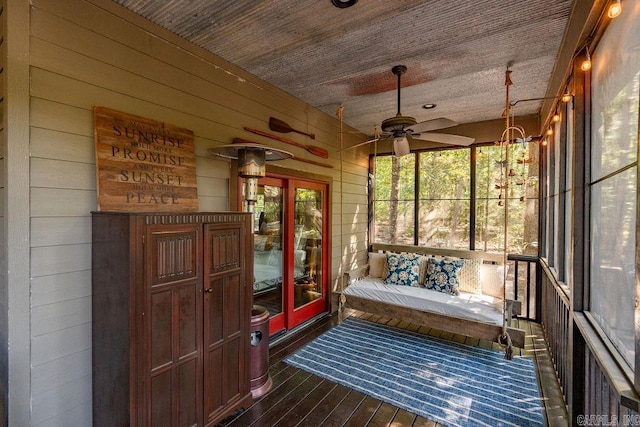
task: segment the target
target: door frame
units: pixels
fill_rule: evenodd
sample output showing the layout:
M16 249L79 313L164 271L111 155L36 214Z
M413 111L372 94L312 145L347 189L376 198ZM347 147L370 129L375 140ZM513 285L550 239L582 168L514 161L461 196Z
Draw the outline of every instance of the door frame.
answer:
M284 193L283 204L283 243L283 255L286 268L283 269L283 290L282 312L269 318L269 332L270 336L282 331L289 330L323 312L328 312L331 306L330 284L331 280L331 225L331 195L332 183L330 178L308 178L291 171L293 174L267 172L265 177L259 179L258 185L277 185L283 188ZM294 294L295 290L293 285L292 268L294 261L293 241L294 231L294 207L295 190L294 183L301 184L302 188L319 189L323 191L323 230L322 257L323 261L322 270L322 292L323 298L308 303L298 308L294 308ZM244 209L243 195L243 178L238 178L235 185L237 207L239 211Z

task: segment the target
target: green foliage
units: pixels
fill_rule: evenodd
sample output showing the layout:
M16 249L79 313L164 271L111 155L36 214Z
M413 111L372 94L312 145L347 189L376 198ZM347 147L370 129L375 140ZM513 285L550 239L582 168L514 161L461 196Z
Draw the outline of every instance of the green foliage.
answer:
M508 252L523 253L536 246L538 214L537 209L537 159L538 145L530 143L526 149L519 145L511 145L509 153L509 163L505 164L506 154L499 146L485 146L477 149L476 171L476 211L471 213L471 149L465 148L415 153L402 157L380 156L375 159L374 200L374 233L376 241L392 243L413 244L416 227L418 231L418 243L422 246L441 246L455 248L469 248L471 216L475 215L476 227L474 231L476 249L502 251L504 244L505 204L508 209ZM416 156L418 163L418 194L415 194ZM507 192L495 187L508 183ZM417 222L414 217L416 202L419 208ZM511 169L512 176L507 177Z

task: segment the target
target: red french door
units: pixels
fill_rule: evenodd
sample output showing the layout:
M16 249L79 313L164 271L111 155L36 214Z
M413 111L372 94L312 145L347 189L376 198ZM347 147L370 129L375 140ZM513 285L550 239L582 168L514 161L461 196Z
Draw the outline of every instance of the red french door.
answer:
M271 334L292 328L328 309L329 271L329 235L328 184L296 178L280 177L266 177L259 180L258 193L258 200L255 205L254 238L254 304L264 306L270 313L269 329Z

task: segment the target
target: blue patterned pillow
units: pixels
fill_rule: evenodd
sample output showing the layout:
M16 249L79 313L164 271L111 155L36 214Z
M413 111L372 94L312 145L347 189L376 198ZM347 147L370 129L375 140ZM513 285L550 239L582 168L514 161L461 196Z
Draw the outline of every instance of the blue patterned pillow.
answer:
M392 285L419 286L419 275L421 255L415 254L405 254L387 253L387 262L388 272L384 281L385 284Z
M426 288L453 295L459 295L459 282L458 273L463 265L463 260L451 260L445 259L429 258L428 263L425 284Z

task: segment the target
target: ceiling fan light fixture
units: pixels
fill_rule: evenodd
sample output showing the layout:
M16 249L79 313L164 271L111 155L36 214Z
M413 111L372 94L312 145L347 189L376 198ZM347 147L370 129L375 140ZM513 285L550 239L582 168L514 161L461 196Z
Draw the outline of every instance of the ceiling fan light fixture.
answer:
M344 8L348 8L356 4L358 0L331 0L331 2L335 7L343 9Z
M396 138L395 137L393 144L394 150L394 154L397 156L402 156L406 155L410 153L410 148L408 139L404 136Z

